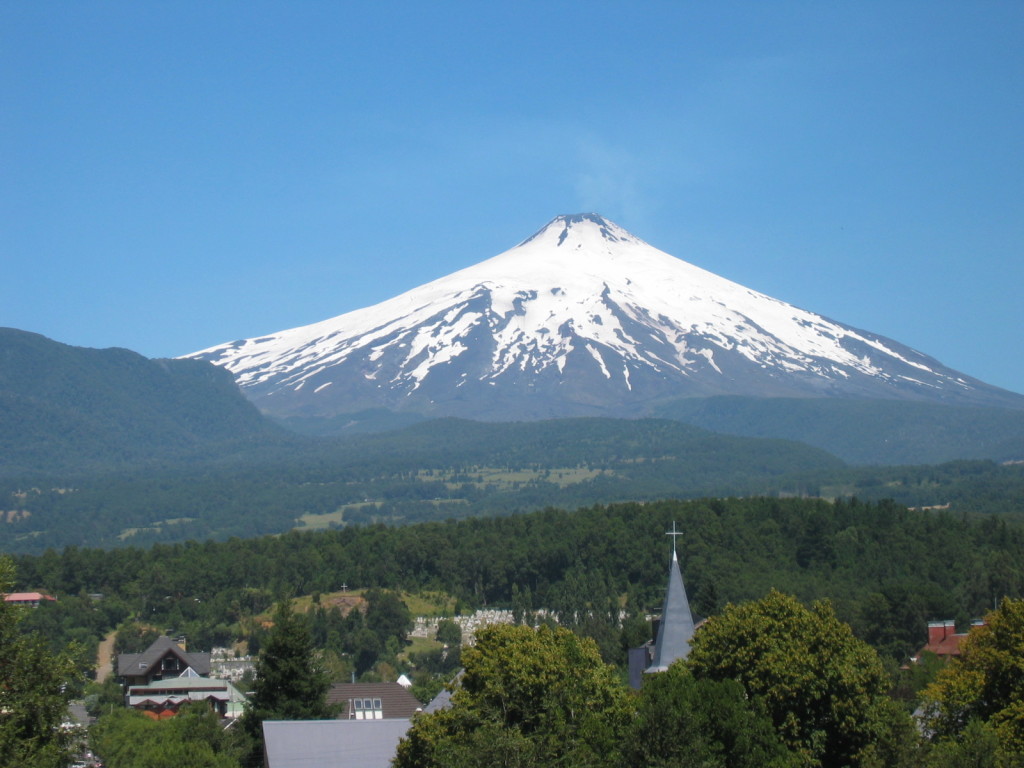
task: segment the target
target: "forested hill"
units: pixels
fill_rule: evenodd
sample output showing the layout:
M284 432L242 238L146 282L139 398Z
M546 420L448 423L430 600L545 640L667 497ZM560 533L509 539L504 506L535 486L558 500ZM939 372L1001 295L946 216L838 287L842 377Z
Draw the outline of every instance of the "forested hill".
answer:
M213 366L190 360L151 360L125 349L89 349L62 344L33 333L0 327L0 477L30 472L72 470L105 470L148 462L173 460L201 449L223 451L226 444L283 433L243 398L229 373Z
M796 443L718 435L669 420L576 419L515 424L489 424L447 419L418 425L397 432L336 441L305 440L291 444L286 452L272 446L244 461L158 471L146 468L140 471L0 482L0 509L8 512L0 525L0 550L36 552L73 543L98 546L281 533L297 525L323 527L382 521L394 523L508 513L557 506L572 508L600 502L765 493L781 485L793 489L794 477L842 470L842 463L825 452Z
M945 507L955 514L996 514L1024 520L1024 465L960 461L939 466L850 468L826 453L798 443L718 435L672 421L583 419L515 424L486 424L449 419L417 425L395 433L364 436L345 441L296 440L286 452L277 444L263 443L263 451L218 458L202 466L0 480L0 551L29 553L72 544L109 547L280 533L296 527L319 529L382 522L392 524L516 513L550 507L573 509L597 503L753 495L891 498L910 507Z
M962 623L991 609L995 598L1024 595L1024 529L995 516L976 522L947 514L909 510L894 504L788 499L753 498L597 506L572 512L551 510L519 515L397 527L373 526L222 542L191 543L109 551L76 548L17 558L18 588L49 590L62 598L57 608L72 611L80 594L103 593L106 612L118 606L159 626L183 632L201 646L213 636L231 638L234 620L265 610L276 596L379 587L412 591L439 590L457 598L467 607L496 606L554 609L566 616L604 610L627 594L631 611L657 611L662 598L672 545L664 533L674 523L684 534L677 542L687 588L695 612L706 617L719 612L726 603L760 597L773 587L808 601L827 596L860 636L897 660L923 644L929 619L954 618Z

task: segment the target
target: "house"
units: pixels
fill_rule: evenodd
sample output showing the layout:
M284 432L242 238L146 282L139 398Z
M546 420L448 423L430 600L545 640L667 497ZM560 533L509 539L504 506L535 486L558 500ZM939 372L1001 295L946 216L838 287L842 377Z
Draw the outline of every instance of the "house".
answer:
M165 719L176 715L182 705L189 702L204 701L223 718L232 719L239 717L244 709L245 697L230 681L198 676L191 668L178 677L157 679L145 684L129 685L126 696L128 706L142 712L153 719Z
M9 604L34 607L38 607L42 602L47 601L56 602L56 598L44 593L36 592L21 592L19 593L11 593L4 596L4 601Z
M961 656L961 645L969 633L956 633L955 620L941 620L928 622L928 641L914 659L916 661L923 652L931 652L944 659ZM974 620L971 627L984 625L984 620Z
M408 719L422 709L422 705L407 688L396 682L383 683L339 683L332 685L327 695L327 704L342 704L342 709L338 719L351 720L375 720Z
M140 654L119 654L117 662L117 673L125 687L125 704L156 720L174 716L183 704L193 701L205 701L223 718L235 718L242 713L245 697L230 681L209 677L211 666L210 653L190 653L169 637L161 636Z
M144 652L136 654L119 654L117 662L117 674L127 687L145 685L157 680L182 676L190 669L198 676L209 676L211 666L209 653L190 653L169 637L160 636Z

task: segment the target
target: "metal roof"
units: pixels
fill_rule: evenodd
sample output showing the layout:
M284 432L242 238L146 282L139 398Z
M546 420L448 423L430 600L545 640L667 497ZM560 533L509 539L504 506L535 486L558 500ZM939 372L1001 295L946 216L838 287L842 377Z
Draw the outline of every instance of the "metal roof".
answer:
M389 720L321 720L299 721L263 721L263 727L267 768L308 768L313 765L319 768L387 768L395 756L398 744L411 725L410 719L393 719Z
M676 553L673 549L669 573L668 587L657 636L653 662L646 672L658 672L666 670L673 662L688 655L690 650L690 642L694 633L694 625Z

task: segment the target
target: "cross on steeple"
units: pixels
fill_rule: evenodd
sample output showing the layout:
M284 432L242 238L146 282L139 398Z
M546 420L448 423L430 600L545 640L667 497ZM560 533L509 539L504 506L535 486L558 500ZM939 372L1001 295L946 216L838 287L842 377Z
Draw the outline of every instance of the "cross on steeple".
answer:
M676 524L674 519L672 525L672 530L664 534L673 537L672 545L673 547L673 556L674 560L677 557L676 552L676 537L683 535L682 532L676 530Z

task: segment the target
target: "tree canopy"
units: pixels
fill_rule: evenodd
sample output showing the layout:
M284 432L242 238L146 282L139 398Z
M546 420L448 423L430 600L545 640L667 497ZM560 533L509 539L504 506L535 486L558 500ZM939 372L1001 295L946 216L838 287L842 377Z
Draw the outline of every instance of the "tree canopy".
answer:
M0 768L61 768L67 764L75 744L74 733L61 725L67 719L71 685L77 677L74 661L69 653L51 653L44 638L35 633L24 633L20 625L24 609L0 600ZM0 556L0 594L8 593L14 580L14 568L9 558Z
M492 625L479 631L476 645L463 652L464 672L452 695L451 708L417 718L406 739L400 745L395 765L399 768L468 768L472 766L614 766L630 710L628 695L611 668L603 663L594 643L563 628Z
M1002 752L1024 757L1024 599L1004 598L998 609L987 615L985 625L972 628L961 648L961 656L940 672L936 681L923 692L928 726L940 739L961 740L974 721L987 722L996 735Z
M795 768L802 763L780 739L760 699L748 697L741 684L732 680L696 679L683 662L676 662L665 672L646 676L636 713L624 742L622 766L646 766L650 768Z
M817 601L809 609L794 598L772 589L763 599L727 606L720 615L712 617L695 635L687 663L697 678L738 681L750 696L761 699L784 741L814 764L838 766L857 765L863 750L883 740L897 720L905 719L886 695L891 683L875 650L854 636L849 626L838 620L829 601Z
M229 733L225 731L216 714L204 701L184 705L178 714L168 720L156 721L133 709L116 709L102 716L90 730L90 742L96 753L102 755L108 768L238 768L239 763L234 753L235 747Z

